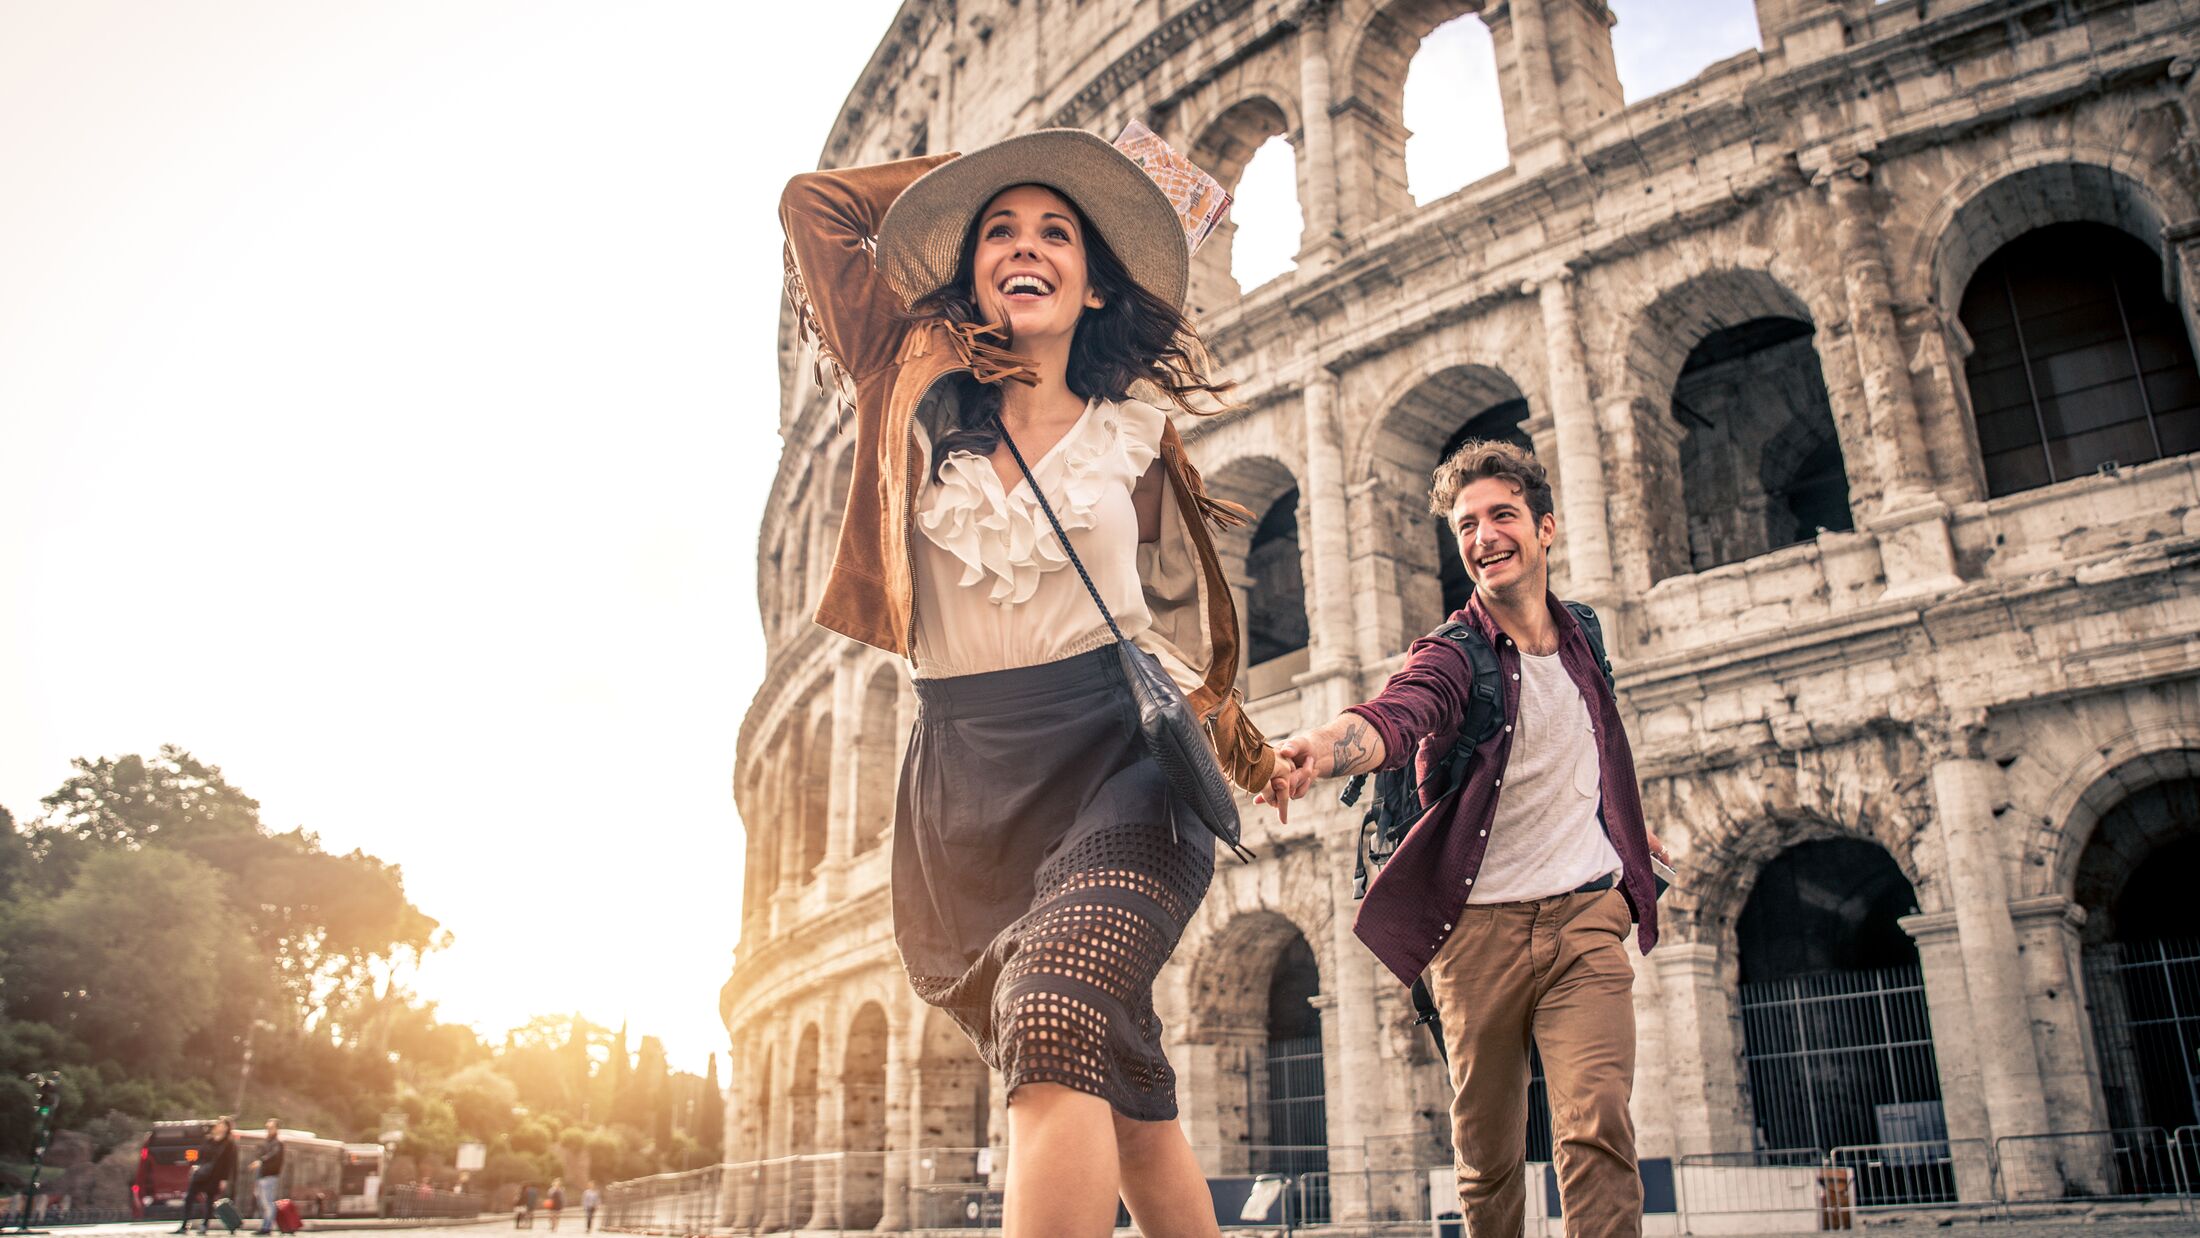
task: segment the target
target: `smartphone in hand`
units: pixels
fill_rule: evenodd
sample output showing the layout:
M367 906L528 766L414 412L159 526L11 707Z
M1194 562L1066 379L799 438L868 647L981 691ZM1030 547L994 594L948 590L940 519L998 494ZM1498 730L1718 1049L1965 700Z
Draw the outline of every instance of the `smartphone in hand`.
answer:
M1652 855L1651 864L1656 886L1656 897L1661 897L1671 887L1678 884L1677 874L1674 869L1656 857Z

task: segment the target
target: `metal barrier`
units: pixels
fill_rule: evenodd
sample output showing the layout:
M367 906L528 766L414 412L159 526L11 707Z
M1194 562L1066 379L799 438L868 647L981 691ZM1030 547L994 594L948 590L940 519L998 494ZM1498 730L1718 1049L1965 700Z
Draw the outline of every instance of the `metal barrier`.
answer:
M1747 1153L1701 1154L1681 1157L1674 1166L1674 1207L1680 1232L1704 1234L1788 1232L1851 1227L1854 1213L1853 1172L1825 1164L1815 1148L1805 1161L1794 1148Z
M438 1188L416 1184L399 1184L388 1189L382 1198L381 1215L392 1218L447 1218L477 1216L487 1210L489 1200L481 1193Z
M2179 1146L2158 1127L2120 1129L2003 1137L1995 1141L2003 1202L2014 1205L2064 1202L2076 1200L2117 1200L2188 1199L2191 1185L2184 1174Z
M1983 1140L1958 1139L1848 1145L1831 1149L1825 1159L1826 1164L1852 1172L1852 1204L1859 1209L1892 1209L1992 1203L1996 1200L1993 1152Z

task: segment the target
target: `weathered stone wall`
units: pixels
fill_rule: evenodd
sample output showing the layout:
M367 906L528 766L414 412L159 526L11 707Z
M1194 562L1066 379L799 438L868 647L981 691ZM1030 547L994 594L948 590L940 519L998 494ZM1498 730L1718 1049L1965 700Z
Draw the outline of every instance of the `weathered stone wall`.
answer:
M1292 143L1305 231L1295 270L1257 289L1230 280L1228 227L1198 256L1193 306L1244 410L1181 426L1213 488L1259 513L1296 488L1305 649L1248 675L1254 717L1272 734L1314 724L1378 688L1409 641L1443 617L1425 481L1444 442L1481 412L1525 398L1526 432L1556 476L1562 532L1557 587L1604 612L1648 810L1688 876L1666 905L1666 943L1637 967L1640 1144L1649 1155L1747 1151L1757 1139L1738 1008L1736 920L1763 865L1796 842L1842 836L1881 846L1909 880L1948 1130L1959 1140L2101 1126L2103 1093L2076 960L2085 916L2074 881L2094 825L2126 795L2200 770L2200 457L2181 456L1989 498L1968 399L1961 295L1991 252L2036 226L2079 219L2118 227L2161 255L2164 294L2193 331L2200 233L2192 0L2093 3L1759 0L1764 43L1653 99L1622 101L1599 1L909 0L858 82L821 158L829 166L977 145L1043 123L1113 132L1138 118L1233 184L1256 146L1279 133ZM891 942L885 837L913 696L898 661L811 626L846 488L846 441L791 329L781 332L783 455L757 551L770 671L745 720L733 787L750 834L738 960L721 998L733 1049L727 1155L746 1161L870 1142L877 1076L889 1149L1002 1141L1002 1105L952 1028L909 996ZM1286 827L1247 807L1252 866L1225 865L1157 993L1195 1145L1240 1145L1259 1129L1246 1086L1263 1046L1266 979L1295 933L1311 945L1320 973L1332 1168L1440 1161L1446 1086L1397 989L1350 935L1353 812L1309 800ZM1405 193L1402 80L1415 46L1442 21L1471 12L1494 34L1512 167L1418 208ZM1764 487L1831 437L1853 529L1767 533ZM1770 317L1809 328L1774 351L1684 368L1706 337ZM1242 534L1224 541L1242 601L1289 591ZM1340 1219L1387 1207L1379 1185L1336 1203ZM1674 402L1715 385L1708 432ZM887 1163L888 1187L951 1164Z

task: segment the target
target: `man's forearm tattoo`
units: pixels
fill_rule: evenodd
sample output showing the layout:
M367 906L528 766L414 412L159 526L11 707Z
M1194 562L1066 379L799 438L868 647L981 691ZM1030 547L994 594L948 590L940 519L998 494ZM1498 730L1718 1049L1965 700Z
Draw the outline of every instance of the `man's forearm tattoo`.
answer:
M1339 776L1362 772L1360 766L1371 758L1371 752L1366 743L1366 723L1355 720L1347 724L1343 733L1333 744L1332 759L1332 774Z

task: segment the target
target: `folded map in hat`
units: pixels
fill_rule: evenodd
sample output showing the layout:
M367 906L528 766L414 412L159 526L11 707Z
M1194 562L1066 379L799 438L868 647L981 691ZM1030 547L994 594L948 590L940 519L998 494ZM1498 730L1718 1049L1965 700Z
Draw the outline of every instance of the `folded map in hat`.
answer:
M1140 167L1161 188L1175 210L1184 229L1189 250L1195 253L1221 220L1233 201L1232 195L1213 178L1136 120L1130 122L1113 144Z

